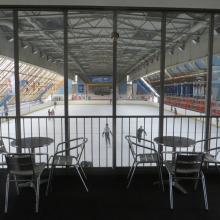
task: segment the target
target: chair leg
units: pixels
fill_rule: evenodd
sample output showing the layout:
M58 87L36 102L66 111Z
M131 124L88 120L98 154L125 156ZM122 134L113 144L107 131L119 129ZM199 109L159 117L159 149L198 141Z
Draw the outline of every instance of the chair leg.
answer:
M35 210L37 214L39 210L39 197L40 183L40 177L38 177L36 183L36 188L35 192L36 196L36 205Z
M131 173L134 167L135 162L135 160L130 168L129 172L127 176L127 179L129 179Z
M17 195L21 194L20 193L17 181L16 176L17 175L12 175L14 176L15 184Z
M173 209L173 181L172 176L173 175L169 174L169 189L170 193L169 191L170 195L170 207L172 211Z
M220 169L217 163L216 162L215 166L219 173L220 173Z
M133 170L130 177L127 187L127 190L129 188L134 175L135 169L136 171L137 164L137 162L134 166Z
M196 191L198 187L199 180L200 178L199 179L200 174L198 174L196 181L195 179L194 190Z
M86 180L87 178L87 177L84 171L84 170L80 164L78 164L80 169L81 169L82 172L84 177L85 177Z
M7 174L6 182L6 186L5 199L5 207L4 212L7 213L8 205L8 197L9 191L10 181L9 183L10 179L10 174Z
M78 166L73 166L76 168L77 172L78 173L81 180L87 192L88 192L88 189L84 180L83 179L83 178L78 168Z
M162 168L160 163L157 163L158 172L159 176L160 183L162 191L163 193L164 191L164 186L163 181Z
M205 205L205 209L208 210L208 203L207 194L206 187L205 178L203 172L201 172L201 177L203 189L204 199Z
M46 196L48 196L49 190L51 183L51 182L53 175L55 166L53 165L52 165L49 175L48 182L46 190Z

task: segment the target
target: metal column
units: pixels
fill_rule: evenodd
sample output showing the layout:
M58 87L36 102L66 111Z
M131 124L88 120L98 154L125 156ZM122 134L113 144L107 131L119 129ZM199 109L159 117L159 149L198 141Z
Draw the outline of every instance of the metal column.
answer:
M18 26L18 12L17 10L13 10L13 29L14 47L14 66L15 84L15 93L16 113L15 125L16 133L16 140L17 138L18 142L21 137L21 132L20 113L20 99L19 74L19 45Z
M207 75L206 94L206 104L205 108L206 114L206 122L205 133L205 137L206 139L210 137L210 127L211 119L210 121L211 111L211 106L212 80L212 71L213 53L213 43L214 25L214 13L210 14L209 27L209 32L208 51L208 68ZM205 145L205 151L208 150L209 143L207 142Z
M160 90L159 107L159 137L162 137L163 135L163 128L164 122L163 124L164 114L164 88L165 70L165 62L166 44L166 13L164 12L162 13L161 22L161 40L160 57ZM162 151L161 147L158 151Z
M117 75L117 40L119 36L117 32L117 11L114 11L113 14L113 31L112 35L113 41L113 89L112 106L112 110L113 120L112 124L113 142L112 159L112 164L113 168L116 168L116 98L117 100L116 93Z
M69 139L69 130L68 107L68 11L66 10L64 10L64 22L63 20L64 26L64 107L65 125L65 141L68 141ZM67 148L70 146L66 145L65 147Z

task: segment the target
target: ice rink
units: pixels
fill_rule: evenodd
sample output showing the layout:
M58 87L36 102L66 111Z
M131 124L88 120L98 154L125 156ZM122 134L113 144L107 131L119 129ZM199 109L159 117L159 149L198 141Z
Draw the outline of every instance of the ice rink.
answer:
M111 116L112 109L112 105L70 105L69 109L70 137L73 138L84 136L88 138L85 150L82 156L82 160L93 162L93 166L110 167L112 166L112 137L110 137L111 143L110 145L106 145L105 138L101 135L107 122L112 130L112 118L103 116ZM129 134L136 135L137 130L141 125L147 133L146 139L152 140L158 136L158 108L153 106L141 105L117 105L117 128L116 132L117 144L116 152L117 156L117 166L128 166L132 161L131 155L129 151L128 146L124 137ZM56 146L59 142L64 141L64 105L57 105L55 109L55 118L51 117L50 119L42 116L48 116L48 108L43 109L32 113L21 119L22 137L39 136L47 136L53 138L54 142L50 146L37 149L37 152L47 152L50 156L54 153ZM203 120L199 118L195 119L196 118L187 119L189 118L169 118L164 120L164 134L188 137L197 140L202 139L205 129L205 124ZM15 137L15 131L14 120L6 121L1 123L1 134L6 136ZM212 126L212 136L216 136L218 130L216 126ZM172 112L166 110L165 115L173 116ZM128 117L133 115L140 117ZM33 117L31 116L39 116L39 118ZM92 118L91 116L97 116L96 118ZM55 108L52 105L50 109ZM75 116L83 116L78 118ZM119 117L121 116L129 116L127 117ZM102 115L102 118L97 117Z

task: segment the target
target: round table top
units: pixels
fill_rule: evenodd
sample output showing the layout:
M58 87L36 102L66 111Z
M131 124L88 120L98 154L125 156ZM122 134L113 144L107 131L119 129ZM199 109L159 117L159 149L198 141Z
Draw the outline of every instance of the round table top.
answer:
M195 144L196 141L192 139L186 137L172 136L161 136L163 137L158 137L154 138L154 141L158 144L175 148L179 147L181 148L185 147L189 147Z
M53 139L48 137L28 137L24 138L21 138L20 141L20 147L23 148L36 148L43 147L43 146L51 144L53 141ZM15 140L11 142L11 146L18 146L19 144L17 140Z

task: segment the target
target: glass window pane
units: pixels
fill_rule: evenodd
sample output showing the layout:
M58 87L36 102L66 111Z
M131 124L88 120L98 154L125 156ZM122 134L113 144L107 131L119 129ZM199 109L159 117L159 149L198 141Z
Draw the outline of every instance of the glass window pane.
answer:
M64 99L63 81L63 12L47 11L19 11L18 17L19 19L19 42L20 44L19 53L20 95L20 99L21 115L25 115L29 114L34 115L48 115L49 110L55 112L55 115L64 115L64 107L63 103ZM54 104L55 99L60 104L56 110Z
M165 80L165 96L164 115L174 115L178 116L187 115L195 115L199 116L205 114L205 93L207 69L208 38L209 14L200 13L173 12L167 14L166 33L166 65L165 65L169 75ZM168 135L187 136L198 139L202 138L204 134L204 119L198 122L192 121L185 118L177 118L175 120L171 118L164 120L164 134ZM196 133L193 129L197 129Z
M11 10L0 10L0 16L2 23L1 21L0 28L1 41L0 56L0 79L1 83L0 94L0 112L1 116L15 116L16 112L15 103L15 85L14 64L14 54L13 47L14 49L13 28L13 14Z

